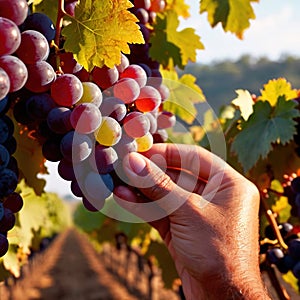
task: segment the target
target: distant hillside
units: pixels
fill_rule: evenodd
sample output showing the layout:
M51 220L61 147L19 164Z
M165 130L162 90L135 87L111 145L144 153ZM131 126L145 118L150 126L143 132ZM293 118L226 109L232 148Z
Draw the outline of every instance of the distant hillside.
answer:
M235 89L246 89L253 93L258 94L263 85L273 78L284 77L291 83L294 88L300 88L300 58L286 57L279 61L272 61L266 58L262 58L255 60L249 56L244 56L236 61L223 61L214 63L209 65L195 64L190 64L185 68L184 72L190 73L197 77L197 83L202 89L209 103L217 113L222 105L227 104L236 97Z

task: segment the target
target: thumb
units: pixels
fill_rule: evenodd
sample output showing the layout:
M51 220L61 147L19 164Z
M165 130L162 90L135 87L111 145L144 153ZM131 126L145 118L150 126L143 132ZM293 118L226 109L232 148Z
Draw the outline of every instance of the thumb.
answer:
M181 206L189 198L191 193L183 189L173 182L171 178L155 164L147 158L136 152L131 152L123 159L123 167L129 181L128 183L136 188L149 199L154 201L169 214L171 213Z

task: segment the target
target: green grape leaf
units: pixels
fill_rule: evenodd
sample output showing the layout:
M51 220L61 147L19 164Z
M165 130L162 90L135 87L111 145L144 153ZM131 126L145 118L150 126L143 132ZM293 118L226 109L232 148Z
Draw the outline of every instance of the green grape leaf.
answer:
M17 278L20 276L20 263L18 259L18 254L17 256L18 247L15 245L11 245L10 243L8 251L4 256L3 259L3 264L6 270L7 270Z
M163 78L163 83L169 88L170 92L170 97L165 101L163 105L164 109L173 113L189 124L191 124L195 119L197 114L197 110L194 104L200 102L204 102L205 98L202 91L200 87L195 84L196 78L192 75L186 74L179 78L177 73L174 68L170 70L161 70Z
M284 95L286 100L295 99L297 96L297 90L293 89L292 88L290 83L284 78L277 78L279 79L274 79L269 81L268 83L264 85L264 87L261 91L261 96L258 97L258 100L267 101L273 106L275 106L279 97Z
M169 66L171 59L173 64L183 69L186 64L190 61L195 62L196 60L196 50L204 48L199 36L195 32L194 28L186 28L178 32L179 21L177 13L174 11L167 10L164 14L158 14L152 35L150 39L151 47L149 52L151 57L161 63L165 67Z
M14 136L16 139L18 146L14 156L17 160L20 173L20 177L25 179L27 184L33 188L34 188L36 194L39 195L43 192L46 182L45 180L37 177L38 173L46 174L47 170L44 164L46 159L43 156L41 146L37 140L33 138L27 128L23 126L19 126L16 122L15 125Z
M49 0L45 1L41 0L35 0L33 4L33 12L38 12L46 14L52 21L55 26L56 23L58 8L58 1L56 0Z
M9 243L18 245L24 249L24 251L30 253L29 247L30 249L32 239L34 235L34 231L37 231L46 224L47 216L48 218L47 206L47 202L41 197L37 196L32 188L26 185L23 179L19 184L18 189L24 201L24 204L21 211L18 214L18 223L14 227L8 234Z
M253 9L251 5L251 0L200 0L200 14L206 12L207 14L208 21L213 28L220 22L225 32L229 31L235 34L239 39L243 38L243 34L246 29L250 26L250 19L255 19L255 15Z
M277 104L273 109L269 102L257 101L253 107L254 111L247 121L242 124L242 129L236 136L232 144L231 150L237 154L239 161L243 167L244 171L247 172L255 165L260 158L264 159L272 149L274 143L281 144L285 144L291 140L296 131L295 127L296 123L293 119L299 116L299 111L295 108L297 104L293 101L286 101L284 97L279 97Z
M168 10L174 11L179 15L177 16L181 16L184 18L188 18L190 15L189 10L190 6L186 4L184 0L166 0L167 7L165 8Z
M144 43L143 37L138 25L135 23L139 20L127 9L133 6L129 0L105 0L99 1L85 0L81 0L75 10L75 18L70 17L66 18L71 23L62 30L62 34L66 39L64 49L68 52L72 52L76 60L85 68L90 72L94 66L103 67L104 65L111 67L118 65L121 61L121 52L129 55L130 51L128 43Z
M233 100L231 102L233 105L239 107L240 111L241 111L241 115L245 121L247 121L249 117L253 112L253 108L254 102L249 91L240 89L235 91L236 92L238 96Z

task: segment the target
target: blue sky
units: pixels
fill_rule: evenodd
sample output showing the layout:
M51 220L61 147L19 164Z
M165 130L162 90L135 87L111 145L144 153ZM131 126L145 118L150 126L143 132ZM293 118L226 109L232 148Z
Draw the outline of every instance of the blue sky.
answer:
M220 25L212 29L208 23L206 14L199 15L199 1L191 0L185 0L191 7L190 11L192 15L189 19L184 21L182 27L191 27L195 28L206 48L204 51L198 51L197 59L199 63L208 63L225 59L235 60L243 54L249 54L255 57L266 56L273 60L280 59L281 55L290 54L300 58L300 20L299 16L300 10L300 0L262 0L258 3L253 3L253 7L256 15L256 19L252 21L249 29L245 32L244 39L240 40L230 33L224 33ZM57 164L53 163L47 162L48 169L51 175L46 177L47 181L46 190L56 192L61 196L70 193L69 183L60 178L56 169Z
M191 7L190 11L192 15L189 19L182 22L182 27L193 27L200 36L203 43L206 49L203 51L198 51L197 60L201 63L209 63L213 61L227 59L235 59L244 54L250 54L256 57L266 56L273 60L280 59L281 55L289 54L300 57L300 20L299 16L300 8L300 0L260 0L260 2L252 4L257 18L251 22L251 26L245 32L243 40L240 40L230 33L225 33L220 24L212 29L208 23L206 14L199 14L199 1L191 0L185 0Z

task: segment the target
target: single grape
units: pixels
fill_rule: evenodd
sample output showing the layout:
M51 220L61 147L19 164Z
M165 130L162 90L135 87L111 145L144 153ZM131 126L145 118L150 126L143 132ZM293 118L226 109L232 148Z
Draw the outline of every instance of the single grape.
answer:
M121 137L122 133L122 129L119 123L114 119L110 117L102 117L102 122L100 126L95 132L95 136L98 143L104 146L112 146L116 144L117 144Z
M27 16L27 17L24 22L21 26L21 31L30 30L35 30L43 34L46 38L48 42L52 41L55 37L55 33L56 33L54 25L50 18L45 14L36 12Z
M4 256L7 252L9 247L9 244L6 236L1 233L0 234L0 257Z
M166 101L170 96L170 90L165 84L161 84L158 88L157 86L157 89L159 92L160 93L162 102Z
M27 65L28 73L28 79L25 85L25 86L28 90L33 92L36 93L42 93L48 91L55 80L56 78L56 74L53 68L50 64L45 61L39 61L35 63Z
M116 66L117 69L119 73L121 73L128 67L130 63L129 64L129 60L122 52L121 54L121 60L120 64Z
M143 152L147 151L152 148L153 142L153 138L150 132L147 133L147 134L141 137L135 139L137 144L137 151L139 152Z
M60 145L62 137L60 136L55 136L57 137L50 138L45 141L42 146L42 153L45 158L46 159L53 162L57 162L61 160L63 157L60 147Z
M87 174L87 175L84 181L84 186L86 193L85 198L92 203L94 207L98 208L98 205L91 200L93 199L97 199L101 205L103 201L111 195L113 190L114 186L112 178L110 174L100 174L97 172L92 171Z
M176 122L176 118L174 114L170 112L166 111L163 111L158 114L157 121L158 129L165 129L170 128L174 126L175 126Z
M14 227L15 223L15 216L13 212L9 209L8 208L4 208L4 215L0 222L0 232L6 232L10 230Z
M6 97L10 89L10 81L8 76L6 72L1 68L0 69L0 101Z
M292 270L293 275L299 280L300 278L300 260L294 267Z
M98 107L100 107L100 106L102 102L102 97L103 99L102 93L100 89L95 83L91 82L82 82L83 90L83 94L79 101L75 104L77 105L83 103L92 103Z
M93 147L93 143L89 136L72 131L68 133L62 138L60 146L61 152L66 160L70 161L74 164L78 163L88 158L92 151Z
M18 26L12 21L6 18L0 17L0 29L1 27L0 34L0 56L5 55L13 54L18 48L21 42L21 35ZM1 11L0 9L0 13L1 15Z
M16 52L16 55L26 64L32 64L38 61L45 60L47 59L50 50L48 42L44 35L37 31L33 30L27 30L21 33L21 42Z
M23 199L21 195L19 193L13 192L5 198L3 204L5 208L7 208L14 213L16 213L20 211L22 209L23 205Z
M288 244L288 252L291 257L297 260L300 260L300 238L295 239L291 240Z
M2 145L0 145L0 171L4 170L7 166L9 162L10 158L10 154L6 148Z
M143 8L139 8L135 11L134 15L138 18L140 23L143 24L147 24L149 21L149 13Z
M294 193L300 193L300 176L299 176L295 178L291 181L291 187Z
M54 132L58 134L64 134L68 132L73 129L70 119L72 111L68 108L64 107L55 107L48 113L47 118L47 123L50 129Z
M145 86L141 88L140 93L137 99L135 100L135 104L138 110L142 112L149 112L154 110L160 106L161 102L161 97L159 92L154 87L150 86Z
M14 56L9 55L5 55L0 57L0 68L2 68L7 74L9 78L10 84L10 92L14 92L20 90L25 84L27 80L28 76L28 72L26 67L24 63L18 58Z
M8 151L10 155L13 155L15 152L17 148L17 143L16 139L12 136L8 136L10 137L2 144Z
M64 180L71 181L75 180L76 177L75 176L73 165L72 163L65 159L61 159L58 165L58 173Z
M77 105L73 110L71 114L70 119L72 125L75 130L80 133L87 134L94 132L100 125L102 120L102 116L100 112L99 108L92 103L84 103Z
M60 63L60 67L63 72L64 73L68 73L73 74L81 71L83 68L74 58L72 53L70 52L62 52L64 53L60 53L55 56L55 63L58 56L59 57Z
M26 0L8 0L10 1L4 0L0 0L0 16L9 19L15 23L16 25L20 25L23 23L27 16L28 12L28 5Z
M276 265L282 258L283 260L284 255L283 251L279 248L273 248L268 250L266 256L269 263L274 264Z
M162 12L164 10L165 6L166 5L165 0L151 0L151 5L149 9L149 10L157 13L158 12Z
M82 201L83 205L88 211L93 212L98 212L103 206L105 202L103 200L101 204L100 201L87 200L85 197L82 197ZM92 201L94 204L94 205L91 203ZM93 206L95 205L96 207ZM100 205L102 204L102 206ZM96 208L97 207L99 208Z
M150 129L150 122L148 118L143 113L139 112L131 112L124 118L123 123L123 127L127 135L134 138L141 137L148 133Z
M9 130L8 125L5 121L5 119L1 118L0 119L0 144L6 143L5 142L9 137L10 133Z
M18 179L19 175L19 172L18 163L15 157L13 156L11 156L7 168L8 169L13 172L17 179ZM7 195L13 192L14 190L12 187L9 191L9 193Z
M146 10L149 10L151 6L151 0L134 0L134 7L138 8L142 8Z
M109 68L106 66L105 66L101 68L97 67L94 67L91 73L93 83L94 82L95 83L103 90L110 88L118 79L119 77L119 73L116 67L110 68Z
M144 69L140 66L136 64L131 64L121 73L120 74L120 78L131 78L135 80L136 80L140 87L141 88L145 86L147 81L147 75Z
M82 98L83 90L82 84L81 82L75 75L71 74L64 74L56 78L56 80L52 83L51 88L51 95L54 100L58 105L70 107L80 100L81 96Z
M283 238L287 237L288 234L292 232L294 227L293 226L293 225L287 222L279 224L279 227L278 225L281 234Z
M94 150L92 154L89 158L89 161L92 167L95 172L99 172L101 174L106 174L114 170L114 166L118 160L118 156L114 148L110 147L106 147L98 144L99 145L96 145Z
M118 81L118 82L114 84L113 88L113 92L115 97L121 99L124 103L129 104L133 102L138 96L140 92L140 88L138 82L131 78L123 78Z
M0 100L0 116L5 115L9 108L9 97L7 96L1 99Z
M56 107L56 103L54 101L48 93L42 93L40 94L35 94L28 99L26 103L26 107L28 115L33 119L38 120L46 120L48 115L50 111Z
M154 114L150 113L152 112L149 112L145 113L145 115L148 119L150 123L150 127L149 132L152 134L156 132L157 130L158 125L157 123L157 119Z
M66 2L64 6L66 13L69 14L69 15L74 17L75 15L75 8L78 3L78 1L76 0L71 2Z
M80 186L76 180L73 180L71 183L70 187L73 194L77 197L84 197L84 193L82 191Z
M107 116L111 117L115 119L119 122L123 120L127 113L127 109L126 106L123 101L117 98L113 97L109 97L104 99L100 107L100 110L103 116Z
M126 155L131 152L137 152L137 144L134 138L128 136L127 134L123 133L121 138L119 142L114 146L114 148L117 153L118 157L122 158Z

